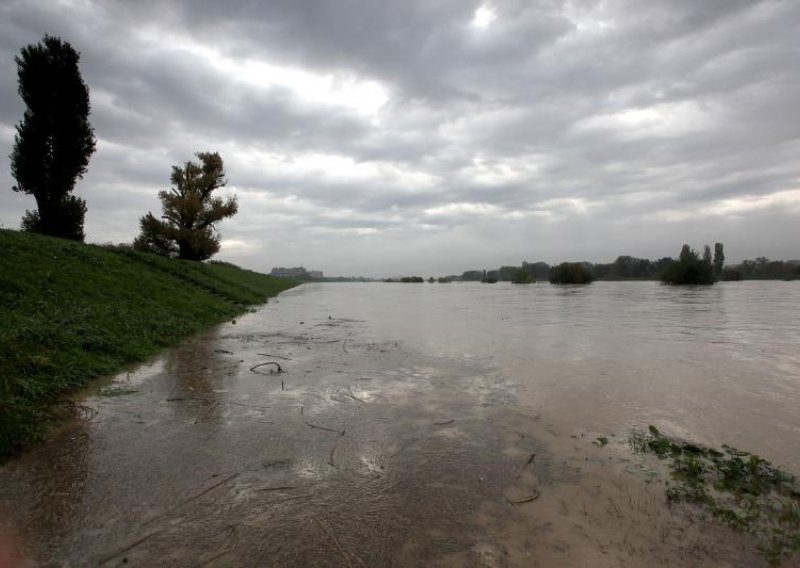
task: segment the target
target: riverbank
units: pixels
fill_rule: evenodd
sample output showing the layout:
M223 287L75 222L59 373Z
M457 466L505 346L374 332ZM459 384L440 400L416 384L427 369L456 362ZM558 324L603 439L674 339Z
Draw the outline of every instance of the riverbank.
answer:
M223 263L190 263L127 250L88 245L16 231L0 230L0 353L0 441L0 461L41 438L57 412L56 404L65 394L86 385L89 381L121 370L134 363L143 361L183 338L230 319L298 283L294 281L267 276Z

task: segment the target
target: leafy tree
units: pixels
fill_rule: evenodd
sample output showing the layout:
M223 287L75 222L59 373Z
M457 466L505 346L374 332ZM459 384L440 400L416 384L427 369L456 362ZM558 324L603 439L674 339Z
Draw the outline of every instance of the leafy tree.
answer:
M224 198L212 195L214 191L226 185L223 161L218 153L201 152L196 154L201 163L189 161L183 167L173 166L171 180L173 187L168 191L159 192L163 212L160 220L150 213L140 218L140 234L133 243L136 249L197 261L206 260L219 251L219 236L215 233L216 223L237 213L238 205L235 197Z
M719 243L715 243L714 250L713 264L714 266L714 273L716 278L719 279L722 277L725 259L723 248L723 244L718 242Z
M86 205L84 200L71 194L78 178L82 178L87 170L89 160L95 149L94 131L88 120L90 110L89 91L78 69L79 53L68 43L58 38L46 35L40 43L26 46L15 59L18 70L18 92L27 107L22 120L16 127L15 143L11 156L11 171L17 183L12 190L35 196L37 211L27 211L22 221L22 229L49 235L83 241L85 236L83 229Z
M679 257L677 261L672 262L660 273L659 277L664 283L680 285L709 285L714 284L715 280L713 272L710 249L707 245L705 248L704 257L701 259L697 252L690 248L688 244L684 244Z
M551 269L549 279L550 283L555 284L586 284L591 283L595 278L583 263L574 263L564 262L559 265Z

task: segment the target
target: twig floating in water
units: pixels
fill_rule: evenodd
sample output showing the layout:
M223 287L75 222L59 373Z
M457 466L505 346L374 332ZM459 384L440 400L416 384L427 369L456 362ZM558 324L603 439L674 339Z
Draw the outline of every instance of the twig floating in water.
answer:
M290 344L324 344L337 343L342 341L338 339L330 340L324 340L302 339L297 340L284 341L272 343L275 345Z
M334 462L334 454L339 442L338 438L336 442L333 446L329 454L329 458L328 463L333 467L338 469Z
M256 353L261 356L275 358L283 360L288 360L288 361L292 360L290 358L276 355L260 353Z
M246 420L248 420L254 422L266 424L274 424L274 422L272 421L261 420L252 418L244 417L242 417Z
M540 494L538 491L534 490L534 494L529 497L523 499L517 500L513 500L506 498L506 500L510 505L514 506L519 504L523 504L535 501L539 498Z
M222 404L240 406L252 408L263 409L272 409L272 406L252 404L236 401L226 401Z
M520 469L519 474L518 472L517 477L521 476L525 469L527 467L532 464L537 454L533 453L532 453L530 457L528 459L523 465Z
M278 374L285 373L280 364L276 362L271 361L267 362L261 363L250 368L251 371L257 374L269 374L269 375L277 373ZM273 365L276 367L277 371L271 371L267 373L258 372L256 369L263 367L269 365Z
M226 477L220 481L214 484L195 495L187 499L144 523L143 526L148 525L155 521L168 515L178 509L200 498L220 486L229 482L239 476L241 472L236 472Z
M322 430L339 434L340 436L344 436L346 431L345 429L341 430L341 431L322 426L316 425L311 423L307 421L304 421L305 424L310 427L316 429Z
M324 531L334 544L336 549L340 554L346 563L349 568L353 567L350 556L344 550L339 542L330 530L318 519L314 518L314 519ZM358 556L353 553L351 553L353 557L360 565L366 567L366 565Z
M348 393L341 393L348 397L362 403L367 404L367 401L364 400L358 397L357 397L350 392L346 392Z
M155 535L159 531L153 531L133 542L120 549L115 552L110 554L98 561L98 565L105 564L114 558L132 549L150 538Z

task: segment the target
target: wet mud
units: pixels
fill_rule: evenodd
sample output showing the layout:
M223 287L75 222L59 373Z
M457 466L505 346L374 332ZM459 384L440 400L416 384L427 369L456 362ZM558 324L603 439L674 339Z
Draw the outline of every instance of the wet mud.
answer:
M24 565L169 566L766 566L752 539L710 522L688 507L668 507L663 496L666 473L657 459L631 453L624 434L599 444L600 433L576 431L574 416L548 414L525 403L519 376L471 357L438 357L399 341L376 337L367 321L326 316L264 326L263 313L255 313L173 348L154 361L99 387L71 407L72 418L44 444L0 469L0 520L7 549Z

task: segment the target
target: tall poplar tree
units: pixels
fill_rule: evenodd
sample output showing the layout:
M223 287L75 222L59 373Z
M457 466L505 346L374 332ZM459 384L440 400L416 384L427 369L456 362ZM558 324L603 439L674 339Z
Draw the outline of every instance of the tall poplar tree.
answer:
M713 261L715 277L718 279L721 278L724 266L725 258L723 247L722 243L716 242L714 249L714 256Z
M27 211L22 221L22 229L54 236L82 241L84 237L85 200L71 194L77 179L83 177L95 148L94 132L88 120L90 111L89 90L83 81L78 66L80 54L68 43L56 37L46 35L41 42L24 47L15 59L18 70L18 91L27 107L22 120L16 127L15 143L11 157L11 171L17 183L12 190L34 196L37 206L35 211Z

